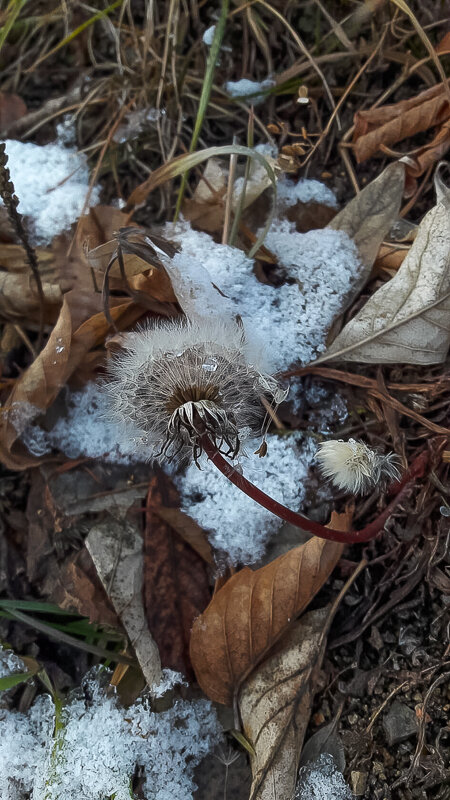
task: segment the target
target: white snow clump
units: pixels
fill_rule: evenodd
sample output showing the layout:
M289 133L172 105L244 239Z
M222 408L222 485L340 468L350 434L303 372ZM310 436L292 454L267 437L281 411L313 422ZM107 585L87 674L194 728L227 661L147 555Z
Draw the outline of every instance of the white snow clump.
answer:
M49 698L40 698L27 714L0 709L0 800L24 800L31 795L31 800L102 800L108 797L123 800L132 799L132 779L138 769L143 778L143 794L146 800L190 800L195 787L193 776L194 768L220 739L220 727L211 703L205 700L190 702L178 700L171 709L161 713L153 713L145 701L138 701L129 708L121 708L114 698L107 696L96 682L86 683L84 695L63 708L61 719L62 727L54 739L54 706Z
M287 207L293 206L298 202L306 204L313 202L334 208L337 208L337 200L333 191L324 184L317 180L313 179L306 179L302 178L296 182L292 181L285 177L281 177L277 183L277 200L281 201L281 204Z
M251 564L259 560L264 554L267 541L283 525L282 520L255 502L231 483L212 465L204 458L201 471L193 464L187 470L184 476L177 476L175 480L180 491L183 510L196 520L198 524L211 532L210 541L214 547L228 554L228 562ZM300 509L305 496L305 486L309 468L314 458L315 445L309 440L304 440L301 433L294 433L287 437L272 435L267 436L268 452L263 459L253 453L262 442L256 439L245 444L249 457L241 459L244 475L262 490L290 508Z
M15 673L27 672L27 668L21 659L12 651L0 645L0 679Z
M294 800L352 800L353 795L345 782L342 774L336 767L334 760L330 754L324 753L313 763L301 768L294 798Z
M215 33L216 27L216 25L213 25L206 29L203 35L202 40L204 44L210 47L212 45Z
M8 159L8 166L19 202L18 210L30 220L33 240L37 244L49 244L54 236L69 228L80 217L89 189L89 171L86 156L76 150L65 147L59 142L43 145L13 140L5 140L6 152ZM94 186L90 196L89 204L94 205L99 202L100 186Z
M272 79L268 78L260 82L253 81L248 79L241 79L238 81L228 81L225 85L225 89L229 96L236 98L250 97L249 99L253 105L259 104L265 100L265 95L260 93L274 87L277 83Z
M253 273L253 262L240 249L226 245L216 244L208 234L192 230L189 223L165 224L166 235L179 243L181 250L173 259L173 265L181 275L197 275L201 263L203 276L198 275L196 281L197 304L203 313L216 313L220 298L221 313L239 314L251 330L255 330L271 352L272 362L276 369L283 370L295 363L306 364L325 349L326 335L333 321L338 314L360 270L360 263L356 246L346 233L328 228L310 231L303 234L297 232L293 223L283 220L274 220L265 241L266 246L278 257L280 266L286 268L287 282L277 287L261 283ZM207 281L208 277L227 297L222 299Z

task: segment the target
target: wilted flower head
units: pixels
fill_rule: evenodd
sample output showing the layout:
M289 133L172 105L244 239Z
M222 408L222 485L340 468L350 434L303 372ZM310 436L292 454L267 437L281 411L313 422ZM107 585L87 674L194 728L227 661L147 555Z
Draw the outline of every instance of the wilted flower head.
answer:
M159 451L158 455L169 457L191 453L196 460L202 449L201 438L205 432L223 454L234 457L239 453L242 439L260 426L265 413L261 401L263 395L277 405L287 395L263 368L261 348L256 347L248 340L243 327L231 320L198 318L194 320L164 322L124 336L121 342L124 351L112 358L109 370L111 380L106 387L114 418L125 427L137 429L140 440Z
M384 455L370 448L363 442L350 439L346 442L342 440L329 440L320 444L316 456L319 462L321 471L325 477L331 479L338 488L356 494L363 494L377 486L385 486L388 482L399 479L400 475L398 466L399 458L393 453Z

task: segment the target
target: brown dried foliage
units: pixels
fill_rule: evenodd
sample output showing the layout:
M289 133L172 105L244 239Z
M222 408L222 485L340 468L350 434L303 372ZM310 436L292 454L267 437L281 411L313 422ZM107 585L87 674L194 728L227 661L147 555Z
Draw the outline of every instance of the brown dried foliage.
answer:
M340 557L344 545L314 537L305 544L290 551L256 571L246 567L231 577L215 595L205 612L195 621L191 637L190 654L198 682L205 693L214 701L230 705L243 682L306 607L327 579ZM340 515L334 513L329 526L348 531L349 519L348 514Z
M182 672L190 676L192 672L189 655L189 637L194 619L203 611L210 599L209 584L205 561L176 531L161 515L161 509L175 508L179 505L178 492L159 468L151 480L147 500L144 540L144 605L149 629L159 648L162 666Z
M450 106L447 91L442 83L425 90L412 98L397 103L356 112L354 119L355 125L353 139L355 156L359 164L384 148L390 148L397 143L433 127L440 126L431 142L408 153L415 163L407 165L407 173L410 178L408 185L408 194L412 194L415 186L415 179L421 175L430 167L442 158L450 146Z

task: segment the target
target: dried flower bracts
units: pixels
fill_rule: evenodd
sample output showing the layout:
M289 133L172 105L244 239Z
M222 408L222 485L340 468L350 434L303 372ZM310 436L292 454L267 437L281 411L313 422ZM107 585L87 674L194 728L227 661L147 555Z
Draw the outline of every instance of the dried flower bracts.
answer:
M243 327L231 320L198 318L194 320L162 323L125 336L122 341L124 351L112 359L109 371L112 379L106 387L114 417L121 422L136 429L142 441L149 445L149 456L185 457L191 454L196 460L202 450L201 437L208 434L218 451L232 457L238 454L243 439L260 427L265 413L260 399L264 396L276 405L287 395L267 372L261 349L249 342Z
M400 474L398 466L399 459L395 454L391 453L384 455L370 448L363 442L350 439L346 442L342 440L331 440L321 443L316 456L319 462L321 471L325 477L330 479L340 489L356 494L364 494L376 486L383 488L386 484L400 478Z

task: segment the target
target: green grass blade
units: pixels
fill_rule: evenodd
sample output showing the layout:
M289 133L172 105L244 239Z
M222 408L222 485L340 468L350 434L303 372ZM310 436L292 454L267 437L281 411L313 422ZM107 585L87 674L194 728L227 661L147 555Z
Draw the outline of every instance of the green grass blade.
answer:
M0 602L0 609L3 608L5 610L15 609L21 611L37 612L49 614L75 617L80 615L75 612L60 608L60 607L55 604L42 601L2 600Z
M112 661L130 664L135 664L134 660L128 657L79 640L68 634L62 631L57 630L51 626L41 621L28 616L20 611L10 609L8 613L15 619L45 634L49 637L68 645L92 654L104 659L109 659Z
M14 673L0 678L0 691L4 691L9 689L21 683L26 682L29 678L33 676L33 672L27 672L25 673Z
M225 31L226 23L229 7L229 0L222 0L220 16L216 26L212 43L207 61L205 76L204 80L191 141L189 151L191 153L195 150L203 124L210 98L214 78L215 70L219 54ZM177 199L174 221L178 218L180 212L188 177L188 170L183 175Z
M0 52L2 48L24 5L26 4L27 0L10 0L6 11L7 15L6 22L0 29Z

